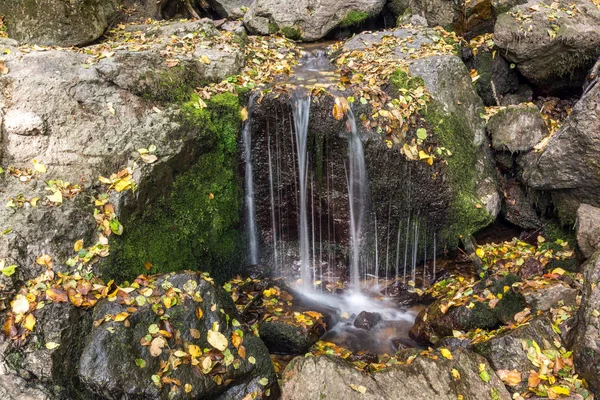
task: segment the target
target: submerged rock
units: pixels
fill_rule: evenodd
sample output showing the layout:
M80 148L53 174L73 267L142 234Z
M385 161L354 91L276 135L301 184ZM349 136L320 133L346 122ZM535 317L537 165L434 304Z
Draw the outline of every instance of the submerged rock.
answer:
M591 206L586 204L581 204L577 211L577 243L584 257L591 257L596 250L600 248L600 208Z
M107 28L111 16L117 9L117 0L76 0L66 2L62 0L44 0L33 2L17 0L3 0L0 6L0 13L4 18L10 37L21 42L50 46L61 46L68 47L88 44L99 38Z
M598 340L600 336L600 285L597 284L600 280L600 250L596 252L583 267L584 281L584 286L583 295L577 317L577 322L572 335L572 348L574 356L575 365L578 371L587 381L590 386L591 391L595 393L600 393L600 341Z
M381 321L382 321L382 317L379 313L373 312L362 311L362 312L358 314L353 324L357 328L369 331L370 330Z
M189 272L153 277L141 285L144 302L138 302L138 297L130 299L135 311L130 306L117 302L101 301L94 310L93 318L98 322L87 336L79 364L78 374L85 388L99 396L116 399L133 398L176 399L195 398L240 399L253 392L266 398L277 394L277 381L267 349L258 337L254 336L249 328L243 324L229 296L222 288L207 280L201 274ZM106 316L114 316L121 313L129 314L124 322L116 322Z
M596 207L600 207L600 165L597 158L600 153L600 119L596 118L600 110L600 84L592 82L587 91L575 105L572 112L555 135L551 137L547 145L540 153L530 154L522 160L524 182L529 186L535 189L549 191L556 206L561 220L565 223L574 223L579 206L583 203Z
M244 22L250 32L264 35L280 31L289 38L307 41L315 41L324 37L337 26L347 27L358 24L370 17L376 16L381 12L386 0L355 0L351 1L339 0L313 4L307 0L256 0L244 17Z
M510 400L510 395L484 358L464 349L456 349L452 351L453 359L449 360L435 352L435 359L424 356L418 356L408 365L391 366L379 372L369 375L356 370L353 365L343 360L327 356L296 358L291 362L283 373L282 400L355 399L398 399L417 400L426 399L455 400L459 394L469 400L493 398ZM490 380L484 381L480 376L481 369L488 372ZM458 370L461 379L453 379L452 369Z
M306 353L319 339L325 332L325 327L319 323L308 327L293 324L287 321L280 321L272 320L261 322L259 326L259 333L261 338L271 353L284 354L301 355Z
M540 91L548 93L574 89L579 90L583 84L586 74L600 55L600 10L590 0L560 1L553 3L549 1L541 3L533 1L512 8L510 13L506 13L499 16L494 29L494 41L508 59L517 65L518 71ZM572 4L576 6L577 12L569 11Z

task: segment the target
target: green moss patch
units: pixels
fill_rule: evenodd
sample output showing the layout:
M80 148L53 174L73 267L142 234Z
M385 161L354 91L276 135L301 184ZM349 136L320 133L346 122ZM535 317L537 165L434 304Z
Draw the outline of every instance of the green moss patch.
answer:
M467 237L493 222L493 218L484 207L481 200L477 195L476 188L476 170L477 150L474 144L472 135L468 133L470 129L459 116L445 114L436 104L431 103L423 114L425 120L432 125L439 144L452 152L452 156L446 157L447 167L445 172L450 186L454 194L454 199L449 206L447 223L441 234L442 241L452 248L457 245L461 237Z
M238 227L241 213L242 199L241 183L236 173L237 137L241 127L238 96L229 93L213 96L208 102L205 109L195 108L198 104L194 94L192 100L182 106L183 122L190 129L198 130L197 142L189 145L199 146L202 150L198 160L193 167L176 178L169 196L126 219L123 224L125 228L124 234L113 242L111 261L102 270L105 279L114 279L119 282L129 280L142 273L164 273L189 269L209 272L219 280L223 280L238 272L243 260L242 238ZM152 264L148 272L145 267L146 263Z
M366 12L360 11L350 11L340 23L339 26L343 28L347 28L359 25L369 18L370 14Z

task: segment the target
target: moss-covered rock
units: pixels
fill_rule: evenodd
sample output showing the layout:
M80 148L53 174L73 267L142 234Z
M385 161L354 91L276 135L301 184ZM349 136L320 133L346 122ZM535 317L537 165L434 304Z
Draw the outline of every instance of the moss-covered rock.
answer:
M137 279L141 291L133 292L137 306L133 312L128 304L119 300L111 302L103 300L95 307L93 317L95 321L104 321L96 325L85 338L85 343L79 365L78 374L86 389L105 398L148 398L161 400L199 398L240 399L253 392L263 393L263 398L267 399L277 394L277 381L267 349L261 341L242 320L228 294L205 274L187 272ZM104 319L106 315L115 315L127 311L127 321L118 322ZM182 385L173 385L165 381L169 377L178 380ZM156 382L154 375L162 375L163 381ZM161 346L144 342L160 342ZM146 300L138 303L140 296Z
M188 129L197 131L197 138L188 145L200 148L200 153L193 167L176 177L167 195L124 219L125 233L114 241L111 258L102 269L105 279L130 280L143 272L162 273L194 268L212 273L216 278L222 280L237 272L242 263L243 251L239 225L241 210L241 184L236 172L237 136L241 126L238 97L232 94L221 94L213 97L206 102L207 108L201 108L196 97L182 105L182 122Z
M455 245L461 237L467 237L492 222L500 211L500 199L497 188L496 176L493 162L480 113L483 109L483 105L473 88L471 80L463 63L458 57L446 55L423 58L414 62L409 68L409 74L422 78L433 99L422 112L424 119L433 127L435 140L443 147L450 151L452 155L444 157L447 163L446 180L453 193L453 199L449 205L448 215L449 219L440 235L444 242Z

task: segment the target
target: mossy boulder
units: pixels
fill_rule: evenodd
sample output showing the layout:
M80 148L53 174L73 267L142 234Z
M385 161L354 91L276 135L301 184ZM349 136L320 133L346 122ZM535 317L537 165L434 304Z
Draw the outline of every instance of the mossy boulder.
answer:
M237 137L241 127L238 96L229 93L214 96L206 102L207 108L200 108L197 97L182 105L181 122L190 130L196 130L197 136L189 145L197 150L196 162L188 169L175 176L164 196L155 200L142 209L134 211L122 221L126 228L124 234L115 240L112 251L112 257L102 268L103 276L121 281L131 279L147 271L146 262L152 266L148 269L153 273L162 273L194 268L213 273L220 281L228 278L238 271L243 264L243 245L239 227L242 206L241 183L237 173ZM163 177L155 176L155 182L159 182Z
M0 13L4 19L9 37L22 42L50 46L61 46L65 47L83 45L87 44L99 38L107 28L111 17L117 9L118 4L116 0L3 0L0 6Z
M456 243L461 235L467 237L492 222L500 212L500 202L494 165L484 127L480 114L483 110L483 105L473 88L472 83L465 66L458 57L449 55L422 58L409 65L409 73L413 76L421 78L432 96L432 100L423 113L424 119L433 127L434 135L440 146L450 150L452 155L445 158L448 164L445 172L448 185L453 193L448 212L449 220L440 236L450 243Z
M573 90L580 90L585 80L587 73L600 55L600 11L590 0L559 0L555 13L549 18L552 12L544 7L532 9L529 3L515 6L511 12L499 15L494 30L494 42L502 53L510 62L515 63L518 71L542 93L558 93ZM569 8L572 4L582 11L575 15L570 15ZM527 15L529 18L521 18L520 15Z
M94 308L93 319L98 322L85 339L85 344L79 364L78 375L87 390L105 398L124 398L182 399L191 398L239 399L251 393L260 393L265 398L277 395L277 381L267 349L258 337L244 324L228 294L205 274L185 272L138 279L139 288L130 296L121 297L115 301L102 301ZM129 313L126 321L116 322L109 318L123 312ZM171 379L176 379L181 385L175 384ZM135 312L130 308L135 304ZM139 296L146 298L142 302Z

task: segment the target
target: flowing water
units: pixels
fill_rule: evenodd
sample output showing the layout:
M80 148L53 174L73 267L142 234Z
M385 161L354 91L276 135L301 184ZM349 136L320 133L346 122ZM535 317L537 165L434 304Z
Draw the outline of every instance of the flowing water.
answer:
M252 121L251 114L255 99L251 96L248 108L248 118L245 122L242 133L242 140L244 149L245 159L245 203L246 207L245 211L248 247L248 264L255 265L259 263L258 237L256 224L255 211L254 186L253 175L253 170L251 136L251 127Z
M333 138L321 134L314 125L309 128L312 101L311 90L314 84L325 82L334 86L332 76L333 67L323 51L313 51L306 54L290 78L290 92L289 109L270 110L261 129L252 132L254 98L249 102L249 117L241 134L245 156L245 203L248 246L248 264L267 263L279 274L301 280L297 288L299 296L328 308L333 324L324 339L353 348L368 348L377 352L391 352L395 346L390 340L396 338L409 344L408 332L420 307L402 308L393 297L417 283L417 270L422 261L423 270L418 275L420 286L426 287L430 272L436 275L437 237L431 226L425 224L417 207L412 207L413 194L409 183L403 205L379 195L379 205L372 203L365 154L357 119L352 108L346 109L344 130ZM378 312L383 320L368 332L352 325L361 311ZM324 290L326 281L329 289L348 278L347 290L342 293L331 294ZM426 260L433 255L433 263L429 269ZM408 164L407 171L410 177L412 168ZM259 182L257 195L254 179ZM256 142L252 144L252 134L256 135ZM259 255L259 241L263 246ZM258 225L262 230L260 241Z
M308 208L307 190L308 180L308 154L307 150L308 132L308 125L310 112L311 96L303 91L297 91L292 94L292 110L294 121L294 127L297 156L298 171L299 193L299 233L301 276L302 282L304 289L309 289L312 287L311 264L309 247Z
M360 263L363 250L363 231L367 208L368 198L368 187L364 152L362 142L357 127L355 118L351 108L347 112L348 123L350 128L350 133L348 151L348 188L350 216L350 238L351 242L350 265L350 287L354 290L358 290L360 286L360 280L362 276Z

